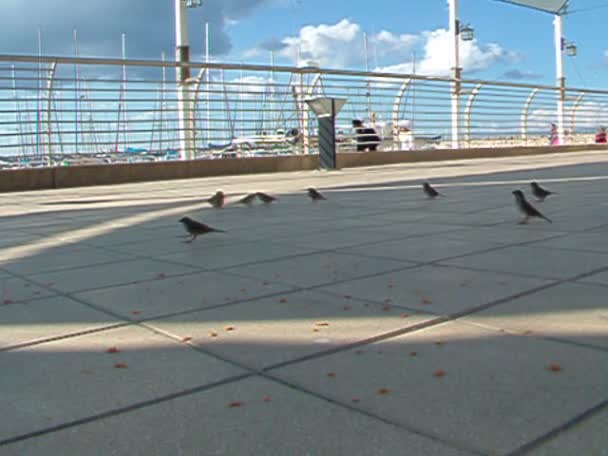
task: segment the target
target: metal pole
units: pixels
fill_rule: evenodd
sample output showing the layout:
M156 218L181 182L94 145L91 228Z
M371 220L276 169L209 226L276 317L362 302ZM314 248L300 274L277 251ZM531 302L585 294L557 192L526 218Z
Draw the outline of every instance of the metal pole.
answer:
M453 53L454 64L451 70L452 75L451 107L452 148L459 149L460 123L460 79L461 75L460 60L460 50L459 35L460 31L458 15L458 0L449 0L449 30Z
M565 81L563 55L564 40L563 35L563 18L560 14L556 14L554 21L554 34L556 63L556 76L558 89L557 104L557 119L558 141L558 145L561 145L565 143L565 136L564 128L565 120L564 116L565 110L564 110L566 94L565 87Z
M189 66L179 66L176 68L177 76L178 127L179 146L180 158L183 160L192 159L194 150L194 138L192 126L192 115L191 100L189 92L190 69ZM187 6L185 0L175 0L175 8L176 56L177 63L188 64L190 60L190 52L188 36L187 17Z

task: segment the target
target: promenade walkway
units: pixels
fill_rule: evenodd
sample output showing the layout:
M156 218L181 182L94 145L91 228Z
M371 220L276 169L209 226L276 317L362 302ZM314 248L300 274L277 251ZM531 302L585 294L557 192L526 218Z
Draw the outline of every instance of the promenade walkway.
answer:
M5 194L0 197L0 456L139 455L249 455L262 456L464 455L608 456L608 152L576 153L561 155L411 164L328 172L307 172L231 177ZM536 220L522 226L510 191L519 188L528 194L531 179L559 193L536 205L553 223ZM200 237L192 244L182 243L183 227L176 221L185 214L228 232ZM248 207L230 204L250 191L265 191L279 197L277 204ZM215 210L202 201L220 188L229 195L227 207ZM447 197L427 201L420 188L422 180L430 180ZM303 192L308 185L320 189L329 200L312 204Z

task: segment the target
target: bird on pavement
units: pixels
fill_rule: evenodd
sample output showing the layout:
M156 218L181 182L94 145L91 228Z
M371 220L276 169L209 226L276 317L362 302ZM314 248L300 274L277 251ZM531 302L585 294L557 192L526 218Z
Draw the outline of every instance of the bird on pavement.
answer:
M518 224L528 224L529 218L534 217L542 218L543 219L550 223L553 223L550 219L546 217L542 214L527 201L522 191L516 190L511 193L515 196L517 206L524 215L524 219L522 219Z
M179 221L184 227L191 237L190 239L183 242L189 243L193 242L199 235L203 235L215 232L220 233L225 233L225 231L213 228L203 223L194 220L188 217L182 217Z
M225 198L225 194L221 191L217 191L214 195L207 200L214 208L221 208L224 206Z
M432 199L436 198L438 196L446 196L440 193L427 182L423 182L423 190L428 197Z
M544 201L547 196L551 195L556 193L543 188L536 182L531 182L531 186L533 195L534 195L539 202L540 202Z
M326 200L326 197L324 196L314 188L308 188L307 191L308 196L310 197L312 201L315 201Z
M256 192L251 194L249 194L244 197L236 202L238 204L245 204L243 205L251 206L256 198L257 196Z
M277 198L270 195L266 194L262 192L257 192L256 194L257 196L263 203L268 204L277 201Z

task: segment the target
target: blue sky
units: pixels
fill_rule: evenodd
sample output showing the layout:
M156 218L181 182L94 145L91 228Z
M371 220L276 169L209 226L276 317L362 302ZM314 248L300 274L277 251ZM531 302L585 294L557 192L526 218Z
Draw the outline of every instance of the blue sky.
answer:
M450 66L446 32L448 11L446 0L352 0L345 2L322 0L206 0L202 8L189 13L193 55L200 60L203 47L203 24L208 20L211 25L211 49L216 61L269 62L269 49L274 49L276 64L294 65L298 46L303 57L319 61L323 67L365 69L363 33L369 36L369 63L372 68L406 72L411 71L412 55L416 53L418 71L430 74L444 74ZM129 58L157 58L162 49L173 55L173 0L89 0L85 2L72 0L5 0L1 20L0 53L36 53L37 27L42 28L44 53L67 55L72 53L72 28L78 28L82 56L120 56L120 32L126 32ZM464 77L553 84L555 72L552 15L490 0L460 0L460 15L463 22L470 22L476 32L476 40L463 48ZM575 41L579 47L579 57L566 60L566 71L570 87L608 88L608 42L605 30L608 8L568 15L565 19L565 33L568 40ZM607 5L608 0L572 0L571 9Z

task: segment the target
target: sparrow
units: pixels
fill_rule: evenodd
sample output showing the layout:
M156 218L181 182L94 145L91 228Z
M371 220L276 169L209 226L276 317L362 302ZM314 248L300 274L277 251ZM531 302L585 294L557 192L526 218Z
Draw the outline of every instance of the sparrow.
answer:
M217 191L214 195L207 200L214 208L222 208L224 205L225 198L225 194L221 191Z
M266 194L262 192L257 192L256 194L257 196L263 203L268 204L277 201L277 198L270 195Z
M244 197L236 202L238 204L244 204L248 206L251 206L258 195L255 193L251 193L253 194L249 194Z
M543 215L527 201L522 191L516 190L511 193L515 196L517 206L521 211L524 215L524 219L518 223L520 224L524 224L528 223L530 217L538 217L543 219L551 223L553 222L548 218Z
M213 228L203 223L194 220L188 217L182 217L179 221L184 227L191 237L190 239L183 242L188 243L193 242L198 236L214 232L225 233L225 231Z
M308 188L307 191L308 196L310 197L312 201L315 201L326 200L326 196L325 198L320 192L313 188Z
M531 182L532 192L539 202L542 202L548 196L556 193L550 191L543 188L536 182Z
M428 197L432 199L436 198L438 196L446 196L440 193L427 182L423 182L423 190Z

